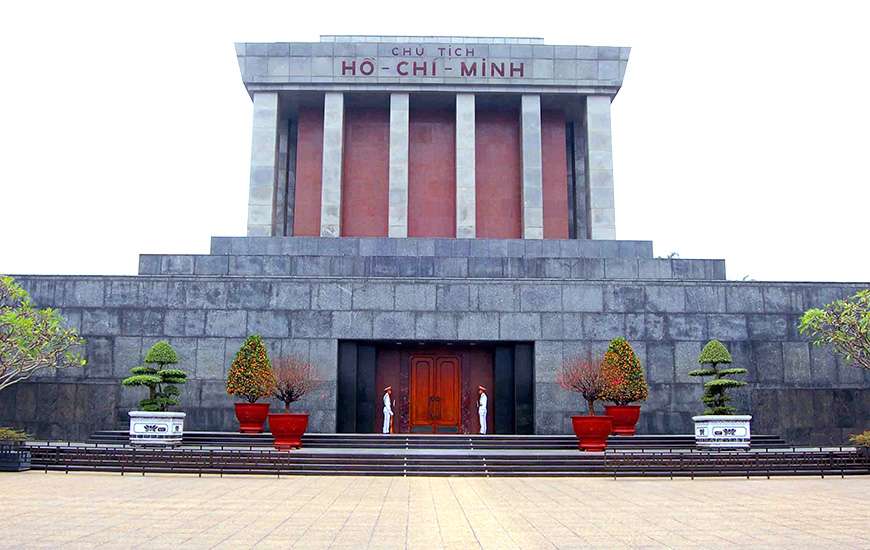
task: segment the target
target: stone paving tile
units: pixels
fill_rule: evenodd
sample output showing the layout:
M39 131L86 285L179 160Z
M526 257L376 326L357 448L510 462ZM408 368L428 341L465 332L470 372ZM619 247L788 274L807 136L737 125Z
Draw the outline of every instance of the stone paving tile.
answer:
M869 549L870 477L836 478L716 479L670 480L562 478L411 478L389 477L202 477L175 475L123 476L115 474L71 474L30 472L0 476L0 548L283 548L411 549L696 548L772 547L787 548L827 547Z

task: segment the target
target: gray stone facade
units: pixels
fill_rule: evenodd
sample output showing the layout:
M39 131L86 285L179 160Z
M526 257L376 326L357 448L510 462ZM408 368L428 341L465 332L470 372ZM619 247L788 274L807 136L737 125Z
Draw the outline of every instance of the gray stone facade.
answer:
M119 384L155 341L169 339L190 377L181 395L187 430L236 430L232 399L225 394L225 375L246 335L262 334L273 357L291 354L313 363L323 384L296 407L309 412L311 431L332 432L337 428L337 379L339 342L519 343L534 371L534 433L570 433L571 415L584 410L579 397L559 388L554 375L566 358L602 354L611 338L626 336L645 368L651 391L639 421L639 433L690 433L692 415L701 411L701 382L688 376L705 341L717 337L729 347L737 366L748 368L748 387L734 392L738 407L754 415L753 432L780 434L794 444L843 444L846 434L866 429L870 415L870 373L846 365L828 349L814 348L796 330L802 311L849 295L869 284L748 282L727 281L724 260L654 258L651 241L616 241L610 106L625 73L629 48L547 45L537 39L325 36L317 43L236 44L243 81L254 103L247 237L213 237L209 255L141 255L138 276L17 276L38 305L57 307L86 339L87 369L45 372L0 394L0 424L21 427L41 438L85 439L95 430L125 428L128 413L144 395ZM408 235L409 104L434 93L455 94L456 239L342 237L341 229L345 102L358 92L390 98L389 236ZM476 239L476 204L489 199L476 194L476 104L501 94L520 97L523 239ZM295 213L297 110L306 100L323 109L324 121L319 237L290 237ZM543 108L564 110L568 162L569 240L543 239L542 114Z
M535 433L570 433L570 416L583 409L578 397L559 388L554 379L556 369L570 356L604 352L609 339L623 334L632 343L646 370L651 392L638 424L640 433L690 432L692 414L699 412L700 383L687 375L706 339L717 338L728 344L737 365L748 368L749 388L734 392L740 407L753 413L756 433L778 433L795 443L841 443L847 433L866 428L870 410L870 374L845 365L827 349L813 348L797 332L797 320L804 310L850 294L867 284L732 282L720 277L688 277L707 273L687 260L656 260L646 242L591 241L600 247L584 257L574 241L410 239L214 238L211 256L142 256L143 274L133 277L17 276L38 304L56 306L86 338L89 365L85 370L53 372L5 391L0 406L0 424L21 425L40 437L83 438L96 429L121 428L141 395L117 384L151 344L165 337L178 349L182 367L192 375L181 396L188 429L235 430L231 398L223 392L227 368L246 335L259 332L265 339L272 355L293 354L314 362L324 384L299 406L311 413L311 430L325 432L335 431L337 346L339 340L435 341L525 341L534 343ZM471 271L472 262L498 260L503 267L514 249L528 260L595 261L602 265L587 277L572 277L572 272L528 278ZM437 273L333 275L328 270L336 259L356 262L390 257L421 261L428 256L433 262L463 260L466 271L445 275ZM310 272L280 272L304 259Z

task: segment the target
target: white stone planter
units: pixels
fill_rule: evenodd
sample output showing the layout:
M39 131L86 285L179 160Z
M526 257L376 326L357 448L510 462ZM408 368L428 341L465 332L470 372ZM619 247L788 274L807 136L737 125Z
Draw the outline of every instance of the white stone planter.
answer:
M182 442L183 430L183 424L186 414L181 412L159 412L129 411L130 421L129 436L131 444L142 445L157 445L166 446L177 445Z
M748 448L750 444L750 431L751 415L702 415L693 417L695 432L696 446L703 448Z

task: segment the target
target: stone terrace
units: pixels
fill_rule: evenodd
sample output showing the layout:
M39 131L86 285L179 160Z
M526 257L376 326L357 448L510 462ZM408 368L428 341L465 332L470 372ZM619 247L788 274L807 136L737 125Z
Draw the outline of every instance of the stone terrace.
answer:
M255 237L243 238L214 237L209 255L140 255L139 275L186 275L376 277L543 278L592 280L597 279L646 279L725 280L725 262L721 260L706 260L653 258L652 243L647 241L565 240L478 239L305 238Z
M738 365L748 368L749 389L735 393L739 405L752 408L755 432L781 434L791 443L843 443L846 434L862 429L870 416L870 374L844 365L827 349L813 348L796 332L797 321L803 310L853 293L866 285L655 280L564 280L318 277L205 277L176 275L127 277L25 276L18 278L39 304L57 306L87 339L89 366L85 371L53 374L7 389L0 407L0 422L21 425L41 437L86 438L94 429L121 428L139 396L117 384L155 340L166 338L175 346L190 377L182 398L190 429L234 430L232 400L224 394L224 380L228 366L247 333L262 333L272 355L294 353L317 364L324 385L300 406L311 412L312 431L334 431L338 340L530 341L534 343L536 433L570 433L570 416L582 408L577 397L558 388L553 375L565 357L604 350L610 337L624 334L630 339L647 371L651 391L639 424L640 433L690 433L692 416L699 408L700 382L687 376L704 342L713 337L728 343Z

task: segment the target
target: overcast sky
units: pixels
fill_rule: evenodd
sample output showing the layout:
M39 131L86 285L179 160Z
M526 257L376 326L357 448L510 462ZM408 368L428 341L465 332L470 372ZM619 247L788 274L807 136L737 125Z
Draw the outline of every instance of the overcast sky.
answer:
M371 0L350 2L57 2L9 2L0 15L0 274L136 274L139 253L207 253L211 235L241 235L245 233L252 104L241 83L233 41L316 41L321 34L540 36L549 44L631 46L632 50L624 85L612 106L617 238L653 240L657 256L676 252L683 258L725 258L730 279L849 281L870 281L868 154L870 148L869 5L862 2L546 2L380 2Z

